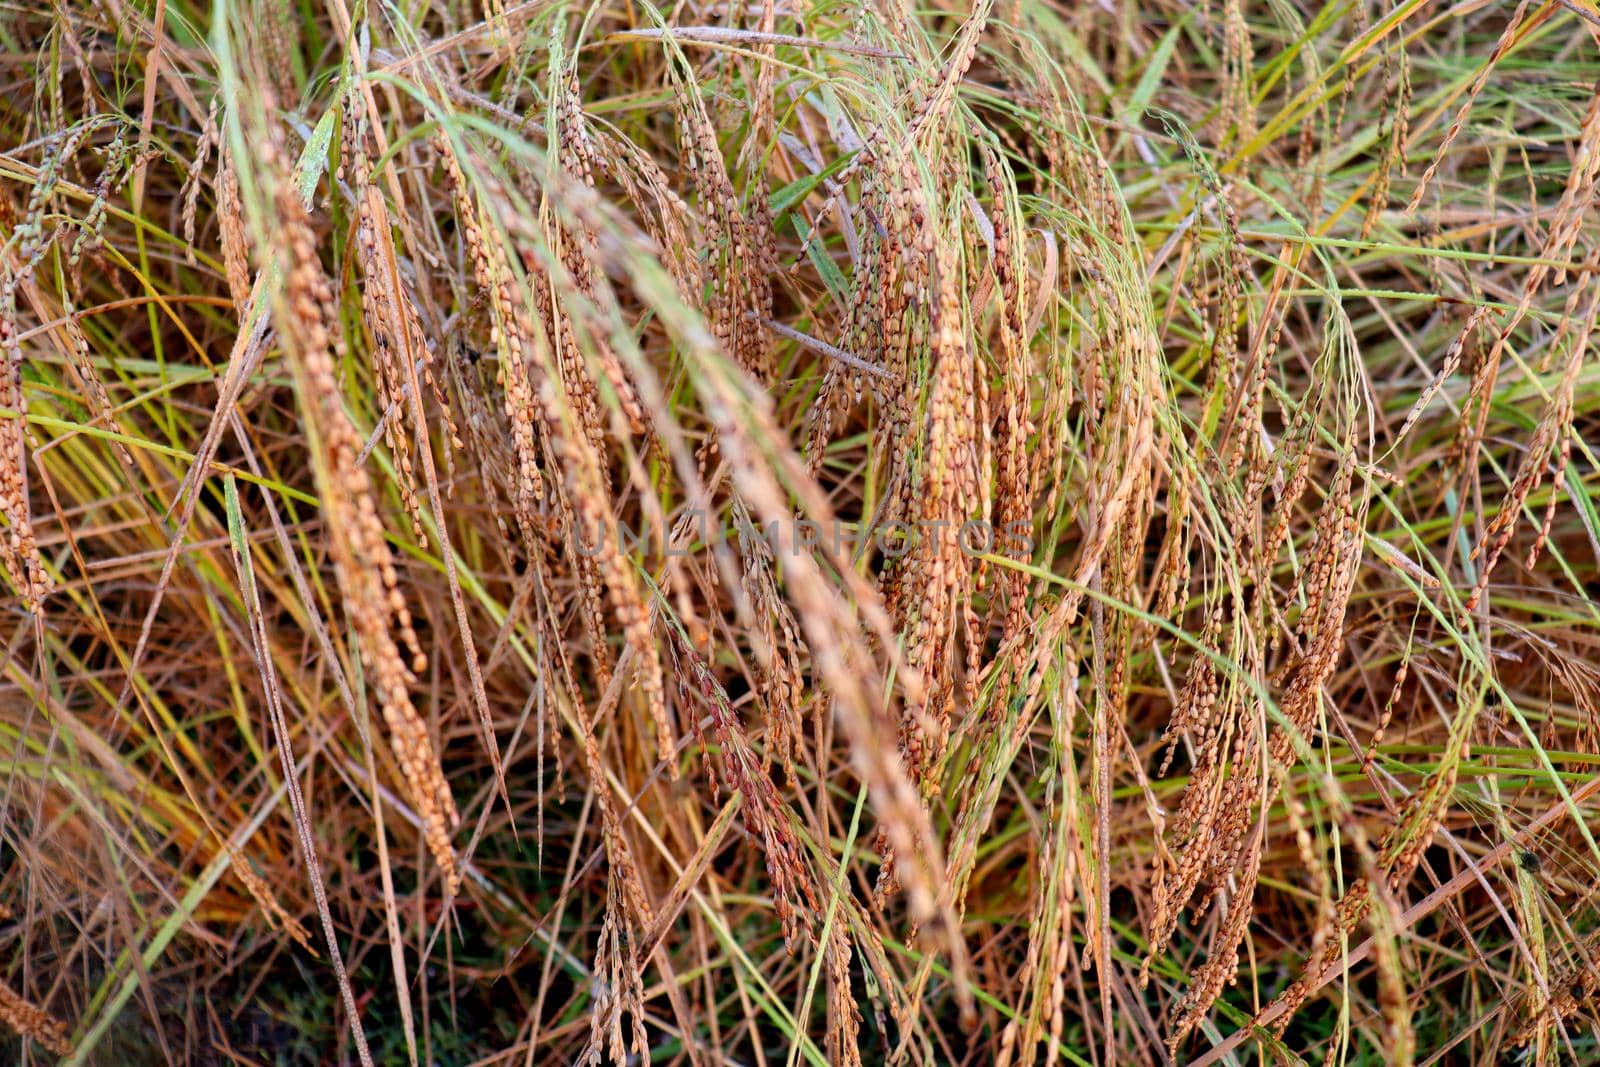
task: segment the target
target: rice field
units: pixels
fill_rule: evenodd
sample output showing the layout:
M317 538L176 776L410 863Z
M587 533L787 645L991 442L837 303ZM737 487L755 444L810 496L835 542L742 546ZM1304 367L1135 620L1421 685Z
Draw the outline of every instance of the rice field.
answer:
M591 0L67 0L45 7L0 0L0 1057L3 1064L832 1065L1600 1064L1600 10L1589 0L1094 0Z

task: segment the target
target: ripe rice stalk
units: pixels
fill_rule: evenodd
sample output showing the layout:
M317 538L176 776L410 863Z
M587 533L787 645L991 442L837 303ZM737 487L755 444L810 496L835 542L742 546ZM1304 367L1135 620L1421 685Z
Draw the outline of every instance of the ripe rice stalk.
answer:
M995 460L993 525L1008 537L1008 545L1022 529L1032 530L1036 482L1027 451L1036 431L1033 421L1031 331L1027 318L1032 301L1023 244L1025 233L1012 179L997 153L986 160L985 175L993 201L993 236L992 260L997 302L996 325L1001 388L995 400L997 430L994 443ZM1020 571L1003 569L996 575L1004 601L1002 643L1021 632L1026 623L1028 581Z
M862 1061L859 1044L861 1008L853 993L850 978L850 946L843 924L835 926L826 946L829 993L828 1028L826 1036L826 1054L829 1062L844 1067L860 1067Z
M286 266L284 289L274 306L274 320L287 345L298 384L305 399L308 432L313 435L315 467L325 506L330 510L331 548L347 612L390 735L390 740L423 824L428 847L444 876L448 896L457 893L461 877L450 837L459 823L459 814L427 728L416 709L409 690L426 665L374 501L371 480L355 460L361 444L344 409L335 368L343 364L343 341L333 329L332 291L321 267L311 224L289 180L280 173L274 200L279 222L279 249Z
M595 789L607 867L604 915L595 952L595 973L599 986L590 1019L588 1041L578 1061L593 1065L603 1062L602 1055L608 1055L612 1062L625 1062L629 1054L646 1055L649 1048L645 1024L643 980L643 937L653 924L652 910L632 848L624 832L610 783L604 769L594 722L616 703L620 674L609 686L593 718L580 710L577 716L587 776Z
M1528 29L1525 20L1530 5L1529 0L1521 0L1507 21L1489 56L1480 66L1452 123L1445 135L1437 155L1424 172L1406 208L1408 213L1415 212L1421 204L1441 165L1465 126L1473 105L1487 83L1490 76L1516 40L1518 34ZM1542 21L1548 14L1542 11L1535 15L1535 20Z
M1223 45L1222 54L1222 102L1218 117L1220 133L1218 143L1226 143L1230 134L1240 143L1250 143L1257 131L1256 106L1250 86L1254 78L1251 36L1244 15L1244 5L1238 0L1225 0L1221 17ZM1363 7L1359 2L1356 6L1358 11Z
M179 194L182 205L182 234L185 246L185 260L191 264L196 263L195 252L196 226L198 217L199 197L211 151L218 146L220 131L217 122L218 101L213 99L203 128L195 146L193 159L189 162L185 182Z
M0 407L19 414L25 411L23 391L23 357L17 302L19 289L30 282L39 263L55 242L58 231L45 234L45 210L54 196L64 167L81 146L88 128L78 125L53 141L34 177L26 207L5 246L5 273L0 279ZM55 584L38 549L31 510L30 479L26 470L26 423L21 417L10 417L0 427L0 517L7 527L0 534L0 565L30 611L37 612Z
M769 777L745 737L725 691L688 645L683 633L673 630L677 639L671 647L675 668L679 668L679 697L685 706L695 709L697 725L703 713L710 723L709 736L718 751L716 757L707 756L709 775L716 788L743 797L742 814L752 836L759 840L787 947L792 953L803 939L814 941L816 936L809 917L818 910L818 889L798 839L789 823L789 816Z
M718 254L708 273L711 290L710 321L719 343L748 374L764 380L771 372L768 334L763 324L772 317L772 297L769 277L775 268L770 221L765 218L765 190L758 188L749 194L748 206L742 204L730 177L715 130L686 59L679 52L669 58L683 163L697 191L704 242Z
M0 1018L19 1035L34 1042L55 1056L65 1057L72 1055L72 1047L68 1040L65 1024L21 997L8 984L0 983Z
M1385 51L1382 62L1384 87L1382 95L1386 102L1383 116L1385 147L1372 187L1367 210L1360 232L1362 240L1370 239L1386 206L1394 172L1398 169L1403 175L1405 170L1412 88L1409 58L1404 46Z
M919 531L932 531L912 547L890 603L900 608L907 637L906 658L923 686L925 702L908 704L903 713L900 738L908 766L926 794L937 791L937 770L944 756L955 698L955 647L959 623L972 591L973 565L958 543L963 525L977 507L978 457L973 435L976 426L972 358L964 338L958 261L952 242L937 242L935 322L929 352L932 379L924 416L927 427L914 498L921 503L916 514ZM907 589L918 591L914 600L904 594Z
M576 65L564 61L558 33L561 25L559 21L552 27L551 80L564 90L553 95L551 128L558 131L557 149L566 175L591 189L595 187L596 173L606 168L607 162L591 134L583 109ZM587 336L602 375L634 435L647 432L647 414L637 392L602 332ZM600 270L596 233L586 228L574 236L554 235L553 245L561 250L560 258L580 296L593 301Z
M531 272L524 281L514 273L496 236L481 226L452 145L441 141L440 151L478 284L489 291L493 320L491 341L499 350L499 375L520 469L515 511L530 554L542 540L540 512L546 500L546 469L561 472L552 495L560 538L576 563L584 594L584 622L589 635L591 656L607 686L612 668L607 639L606 608L616 618L634 655L639 681L663 760L676 748L675 732L666 712L660 651L652 637L649 608L632 565L622 554L622 532L607 503L610 493L609 467L600 449L599 398L553 297L530 293L527 286L551 285L559 299L561 282L549 261L530 256ZM530 319L531 308L542 312L540 319ZM669 773L676 775L676 763L668 760ZM551 358L552 347L564 353Z
M766 743L762 755L763 771L774 761L783 768L788 783L796 782L796 758L802 735L802 709L805 702L801 661L807 650L798 633L798 625L774 578L772 546L760 535L741 501L734 499L732 512L742 566L743 589L755 622L753 634L756 654L763 673L762 702L766 712Z
M1024 988L1031 991L1031 1002L1008 1024L1000 1042L999 1064L1029 1067L1038 1061L1039 1042L1046 1041L1045 1063L1055 1063L1065 1021L1066 972L1073 967L1074 903L1078 893L1079 868L1085 843L1081 840L1079 823L1067 814L1079 809L1077 768L1064 766L1058 772L1051 798L1052 832L1041 844L1039 862L1042 878L1029 923L1029 948L1023 964ZM1077 664L1071 659L1071 646L1066 644L1067 655L1057 669L1062 680L1048 700L1052 730L1061 737L1069 736L1079 708L1074 684Z
M248 245L244 227L244 218L238 179L230 153L219 149L218 173L215 180L219 236L226 267L228 285L236 312L242 319L250 305L251 281L252 275L248 265Z
M412 434L407 432L404 415L389 416L390 409L399 409L410 376L401 369L421 361L426 370L431 361L414 308L388 266L394 262L389 216L380 193L372 185L363 125L354 100L345 108L342 150L350 160L343 170L351 182L356 203L358 245L364 280L362 291L363 312L372 341L373 369L381 406L384 438L395 463L402 505L410 519L413 535L421 545L427 543L417 491L417 477L412 458Z
M522 536L530 546L539 540L537 516L545 500L545 477L541 466L546 445L541 421L537 417L526 357L531 329L499 243L490 240L479 220L479 210L450 140L441 134L436 143L446 182L454 202L455 215L465 252L480 293L485 294L489 308L489 343L497 358L497 380L504 390L504 412L510 426L517 465L513 509Z

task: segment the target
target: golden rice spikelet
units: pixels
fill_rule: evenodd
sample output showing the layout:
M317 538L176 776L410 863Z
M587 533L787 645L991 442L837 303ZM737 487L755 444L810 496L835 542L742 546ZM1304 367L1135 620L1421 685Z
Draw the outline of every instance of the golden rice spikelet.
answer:
M235 876L261 908L269 923L273 928L282 930L306 951L316 955L308 933L300 922L286 911L264 879L253 870L245 856L228 846L230 867Z
M771 544L755 530L744 502L736 497L733 504L735 529L743 573L744 588L755 620L754 641L765 684L758 696L768 716L764 761L777 760L791 783L795 781L795 756L800 730L800 710L805 694L800 658L805 646L797 634L798 625L789 606L779 592L773 572Z
M477 208L450 140L441 133L436 140L447 186L455 202L457 224L478 286L489 297L491 342L499 358L497 375L504 394L505 413L510 425L518 471L513 498L513 511L529 546L540 540L537 512L546 492L540 465L544 452L543 434L527 363L531 327L499 242L486 240Z
M95 185L90 208L80 226L68 256L68 267L75 277L79 274L82 255L99 244L103 234L109 198L130 174L131 148L125 136L125 130L119 126L113 140L106 150L106 159Z
M1178 810L1167 828L1173 851L1157 850L1150 945L1140 976L1145 977L1155 955L1166 947L1185 908L1203 911L1230 879L1239 879L1212 943L1211 953L1175 1010L1172 1037L1174 1047L1198 1024L1236 969L1238 948L1249 923L1262 844L1258 811L1272 803L1284 784L1269 768L1293 765L1295 735L1308 738L1315 727L1322 688L1335 669L1344 641L1344 617L1360 564L1365 499L1354 494L1354 450L1347 441L1315 531L1315 539L1300 582L1305 604L1296 629L1298 653L1283 672L1284 688L1278 702L1286 723L1269 727L1260 697L1243 693L1232 677L1224 684L1209 654L1194 659L1183 696L1169 727L1168 742L1185 732L1191 735L1197 756ZM1245 630L1248 621L1259 627L1259 605L1248 614L1237 604L1232 627L1222 628L1224 594L1214 594L1201 645L1242 666L1247 676L1263 676L1263 638Z
M863 238L859 263L852 282L849 313L846 317L840 346L861 361L878 366L885 365L888 296L898 290L899 259L895 254L894 235L869 226ZM837 422L851 400L861 401L863 390L862 375L851 370L842 361L830 360L824 365L818 393L806 417L806 453L810 470L814 475L820 469L825 450ZM859 210L868 217L885 218L891 205L881 169L869 166L861 171L862 191ZM894 420L899 406L886 406L885 417ZM875 153L875 146L869 144L862 154Z
M999 301L997 318L1002 385L997 405L1000 429L995 446L995 521L1008 546L1017 540L1019 531L1032 529L1035 492L1028 448L1033 433L1025 310L1028 304L1027 280L1020 239L1020 213L1015 209L1014 190L998 153L987 153L986 176L993 200L993 267ZM998 581L1005 594L1003 641L1022 631L1026 623L1027 576L1019 569L1001 568Z
M1150 925L1150 951L1140 972L1143 980L1156 953L1165 948L1184 909L1189 906L1217 843L1216 828L1222 817L1225 800L1226 762L1240 719L1239 701L1231 689L1224 694L1211 657L1201 654L1192 662L1187 683L1173 715L1173 725L1193 738L1195 761L1177 810L1167 827L1171 848L1158 850L1153 889L1154 912ZM1218 640L1214 627L1202 640L1209 646ZM1165 775L1168 766L1164 761L1160 774ZM1235 767L1236 775L1245 768Z
M56 1056L65 1057L72 1055L72 1047L68 1040L67 1029L63 1023L21 997L5 983L0 982L0 1019L22 1036L32 1040Z
M980 0L966 18L957 32L944 63L931 77L929 85L916 106L909 124L913 141L920 143L941 124L954 104L959 86L977 54L979 42L986 27L994 5L993 0Z
M1517 42L1524 27L1524 18L1532 4L1532 0L1521 0L1506 22L1492 51L1480 67L1439 147L1433 151L1432 161L1426 169L1405 209L1407 213L1415 212L1421 203L1440 166L1451 157L1451 149L1466 124L1475 102L1500 61Z
M428 447L428 427L412 417L411 391L426 386L444 416L452 447L460 447L460 434L433 369L433 358L413 302L400 275L388 209L378 188L374 185L366 149L367 135L364 122L358 118L359 97L353 95L347 102L344 118L345 176L350 183L356 203L357 225L356 244L363 275L362 307L372 345L372 359L385 441L393 457L400 497L419 545L426 546L413 453L413 437L406 427L415 427L422 448Z
M723 687L676 627L667 630L681 699L686 706L699 708L709 719L717 755L708 762L716 786L744 797L742 812L750 834L762 844L762 858L772 884L775 909L783 929L786 946L792 953L803 936L814 937L811 916L817 911L819 895L807 856L790 821L791 815L750 744Z
M758 188L750 197L752 216L747 218L723 158L714 127L690 73L673 62L673 82L684 165L692 177L701 202L705 246L712 250L710 324L724 351L745 371L763 382L770 374L770 342L765 323L772 316L772 293L770 277L776 266L770 227L763 218L766 199Z
M1229 144L1229 134L1233 144L1249 144L1256 130L1253 61L1251 35L1241 0L1225 0L1222 17L1223 29L1223 68L1222 105L1219 115L1219 142Z
M861 1067L862 1062L859 1045L861 1014L857 1000L851 989L850 976L851 951L845 915L836 914L825 950L829 998L828 1025L825 1037L825 1050L828 1062L837 1067Z
M46 237L44 224L47 207L54 195L65 164L84 139L84 128L76 127L60 136L52 145L38 169L24 215L15 230L9 259L0 272L0 408L21 412L25 408L22 384L23 357L16 301L21 287L31 283L34 270L54 240L54 233ZM26 421L21 418L0 419L0 521L0 563L28 609L37 612L54 585L38 549L32 521L26 451Z
M316 472L336 575L372 687L389 730L391 744L414 801L427 845L444 874L448 895L458 891L460 876L450 838L460 819L428 731L409 694L415 672L426 668L378 512L370 478L357 461L363 444L343 407L337 376L344 343L332 330L336 321L332 289L322 269L311 224L281 161L281 150L269 143L263 150L267 165L277 167L277 240L286 274L283 291L275 305L275 319L290 357L313 445Z
M577 561L592 652L602 684L609 684L610 668L603 604L608 603L634 655L636 675L655 731L658 754L672 780L678 777L675 734L667 711L660 651L653 637L649 601L634 566L623 552L623 533L610 508L611 490L600 445L584 432L578 415L576 428L571 426L562 404L572 406L573 392L556 392L561 373L552 371L546 334L531 336L531 359L520 371L536 411L552 468L561 472L556 494L561 528ZM567 368L583 376L581 381L594 388L582 368ZM515 411L508 386L508 410ZM509 294L514 282L502 288Z
M230 152L219 151L218 173L215 180L217 201L216 216L227 281L236 314L243 317L248 307L251 293L251 272L249 268L248 239L245 231L244 214L238 178Z
M602 689L609 682L611 666L602 607L607 601L635 653L635 669L655 730L659 753L672 777L677 777L674 732L666 710L660 653L652 636L649 603L632 563L622 553L622 535L610 506L609 480L604 460L573 402L583 391L566 389L568 378L580 373L592 399L593 382L581 368L553 366L549 331L555 320L531 321L526 309L540 306L512 271L502 242L487 238L452 145L442 135L438 142L448 184L455 198L458 222L479 285L490 295L493 338L500 359L499 376L519 467L515 508L530 554L540 550L541 534L538 506L546 491L541 459L561 473L554 495L561 529L576 561L582 593L583 617ZM531 280L535 286L550 279L536 270Z
M1231 889L1231 898L1206 960L1191 976L1189 985L1175 1007L1168 1043L1174 1054L1192 1029L1199 1024L1223 990L1237 980L1240 947L1246 935L1253 910L1255 888L1261 865L1261 853L1265 829L1265 815L1259 817L1241 868L1235 875L1237 882Z
M588 1046L577 1062L588 1067L597 1067L608 1060L601 1054L603 1047L611 1063L630 1063L629 1050L639 1057L647 1057L650 1050L643 1020L644 994L641 963L637 956L638 940L634 923L623 917L627 907L625 894L619 879L614 874L608 882L605 912L596 953L595 969L598 989L591 1017L591 1032ZM632 1021L625 1037L624 1018Z
M1593 276L1585 273L1585 284L1578 285L1568 296L1558 340L1570 335L1567 361L1562 376L1551 390L1545 409L1525 451L1504 502L1487 525L1482 540L1473 553L1481 562L1474 589L1466 605L1472 611L1486 592L1495 567L1514 533L1516 521L1523 511L1532 493L1549 478L1552 488L1535 540L1528 553L1526 566L1533 567L1549 534L1571 456L1575 397L1579 375L1600 308L1600 287L1588 280ZM1600 266L1600 244L1586 260L1589 267Z
M620 534L603 502L591 462L587 482L574 481L582 476L576 457L577 447L567 449L568 487L577 506L577 520L583 529L603 531L595 564L608 592L613 613L622 627L627 642L635 654L637 676L656 734L658 758L664 761L669 778L676 780L679 775L676 738L665 704L663 672L659 649L653 637L649 603L633 565L620 551Z
M1078 820L1070 814L1079 787L1075 775L1066 772L1059 777L1060 787L1050 792L1047 826L1054 828L1041 841L1037 866L1040 873L1040 891L1036 894L1028 927L1027 950L1023 960L1020 988L1029 991L1029 999L1000 1035L997 1067L1030 1067L1036 1060L1041 1037L1048 1036L1052 1050L1060 1040L1065 1024L1066 991L1065 976L1074 965L1074 925L1077 867L1082 848ZM1073 682L1059 688L1060 706L1052 711L1057 739L1068 739L1078 706ZM1067 678L1076 678L1075 649L1067 643L1060 673Z
M15 418L0 420L0 518L4 519L6 529L0 530L0 563L30 611L37 611L53 585L38 550L32 523L26 463L24 420ZM22 378L22 361L16 320L11 308L0 306L0 406L17 412L23 409Z
M1474 377L1468 399L1478 402L1475 417L1461 420L1457 453L1464 466L1473 460L1484 435L1502 355L1548 281L1563 285L1567 271L1556 264L1570 256L1588 218L1600 179L1600 91L1593 92L1585 115L1572 164L1538 261L1529 267L1519 302L1497 330L1492 345ZM1468 602L1471 611L1487 587L1489 575L1510 537L1511 523L1520 511L1528 493L1541 484L1557 437L1565 436L1568 417L1562 415L1563 398L1558 394L1548 403L1533 444L1525 453L1512 496L1501 509L1502 523L1487 531L1475 551L1486 559L1479 571L1478 584ZM1597 298L1592 294L1595 267L1600 266L1600 245L1593 246L1584 260L1584 269L1568 295L1557 332L1558 341L1571 331L1579 305L1588 297L1587 317L1577 316L1578 333L1572 350L1574 361L1585 348L1593 326ZM1544 526L1529 558L1535 558L1544 541ZM1547 364L1558 345L1552 344L1545 358ZM1571 392L1565 381L1559 393Z
M703 269L696 251L690 207L672 187L671 181L659 163L631 140L613 135L606 131L586 127L593 151L592 166L601 168L615 181L639 212L638 220L654 245L652 252L669 273L682 300L699 303L703 284Z
M975 399L973 358L965 339L957 248L952 240L935 240L937 299L930 357L932 377L926 415L928 427L922 462L918 537L907 572L908 587L918 591L907 644L907 660L927 685L927 706L908 706L903 729L908 764L926 792L937 788L933 776L947 743L954 676L952 650L958 617L972 591L972 559L961 547L962 527L972 513L978 498Z
M211 151L218 146L220 132L217 123L218 101L213 99L209 112L196 143L194 158L188 164L187 176L179 194L186 262L192 265L196 262L194 248L198 215L199 195Z
M567 174L588 188L594 188L596 171L604 167L605 163L589 130L582 108L579 78L575 62L562 66L554 28L552 34L552 71L557 89L555 102L557 115L556 129L562 165ZM597 331L591 331L590 338L597 364L633 433L644 433L648 424L647 410L607 339ZM577 227L576 239L563 234L560 244L562 260L580 294L592 300L601 275L596 234L586 227Z
M562 384L562 392L585 438L587 449L598 458L606 456L608 438L602 402L595 380L590 374L576 332L578 325L569 313L554 271L535 268L528 277L543 332L555 354L555 365ZM580 256L546 204L540 211L548 244L559 251L569 268L581 265ZM603 494L610 496L613 488L608 464L602 461L595 465Z
M1383 95L1388 102L1381 121L1386 128L1380 136L1385 144L1360 232L1360 239L1365 241L1370 239L1387 204L1393 174L1396 168L1404 169L1407 145L1412 89L1408 56L1403 45L1393 50L1385 51L1383 59L1384 77Z
M853 763L870 791L887 847L905 857L900 871L912 919L938 927L956 953L963 947L954 934L954 912L942 887L943 854L921 798L893 740L895 725L868 642L853 638L861 632L863 615L877 633L888 633L889 623L871 595L871 587L846 565L837 571L852 595L843 598L807 551L785 556L785 586L806 639L819 690L829 693L840 727L850 738ZM793 512L775 474L761 462L761 443L782 440L767 409L754 405L737 418L733 403L719 402L711 405L718 440L735 484L753 516L764 522L792 519ZM798 459L781 453L776 457L787 483L800 487L802 506L820 519L828 515L826 500L802 478L803 468ZM910 702L922 701L922 688L913 670L900 670L898 679Z
M651 924L652 912L632 851L622 830L610 782L606 776L592 720L580 711L580 729L586 767L600 812L603 842L608 864L604 917L596 951L595 973L597 985L588 1045L577 1061L587 1067L596 1067L603 1062L602 1049L613 1063L627 1063L629 1050L641 1057L648 1057L649 1048L644 1023L643 960L640 956L640 939ZM624 1017L632 1021L625 1036Z
M60 329L65 338L64 349L68 362L79 379L83 397L95 420L109 430L116 430L114 414L109 394L94 364L88 339L72 307L69 303L63 310ZM125 464L132 465L133 459L126 445L121 440L112 440L111 446Z
M1301 580L1305 603L1296 631L1302 652L1285 673L1285 688L1279 702L1285 717L1303 737L1312 735L1323 685L1333 673L1344 645L1344 617L1359 569L1362 551L1361 525L1366 513L1365 497L1357 501L1352 486L1355 465L1354 450L1348 444L1316 527L1310 561ZM1272 732L1271 757L1281 764L1289 759L1293 750L1292 735L1281 725Z

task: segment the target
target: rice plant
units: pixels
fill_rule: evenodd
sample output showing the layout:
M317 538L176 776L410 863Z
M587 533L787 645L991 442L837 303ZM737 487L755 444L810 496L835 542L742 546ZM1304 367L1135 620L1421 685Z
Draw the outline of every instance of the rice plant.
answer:
M927 1065L1600 1063L1600 360L1600 9L1590 2L881 0L67 1L0 6L0 1057L4 1063Z

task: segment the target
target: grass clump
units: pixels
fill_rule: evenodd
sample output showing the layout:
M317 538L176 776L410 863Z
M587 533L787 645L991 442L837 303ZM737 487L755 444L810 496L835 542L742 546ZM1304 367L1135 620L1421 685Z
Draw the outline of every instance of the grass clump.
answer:
M5 1062L937 1064L1592 1062L1597 1053L1600 706L1595 324L1600 311L1600 23L1584 4L944 3L186 3L13 6L0 28L0 624L0 925Z

